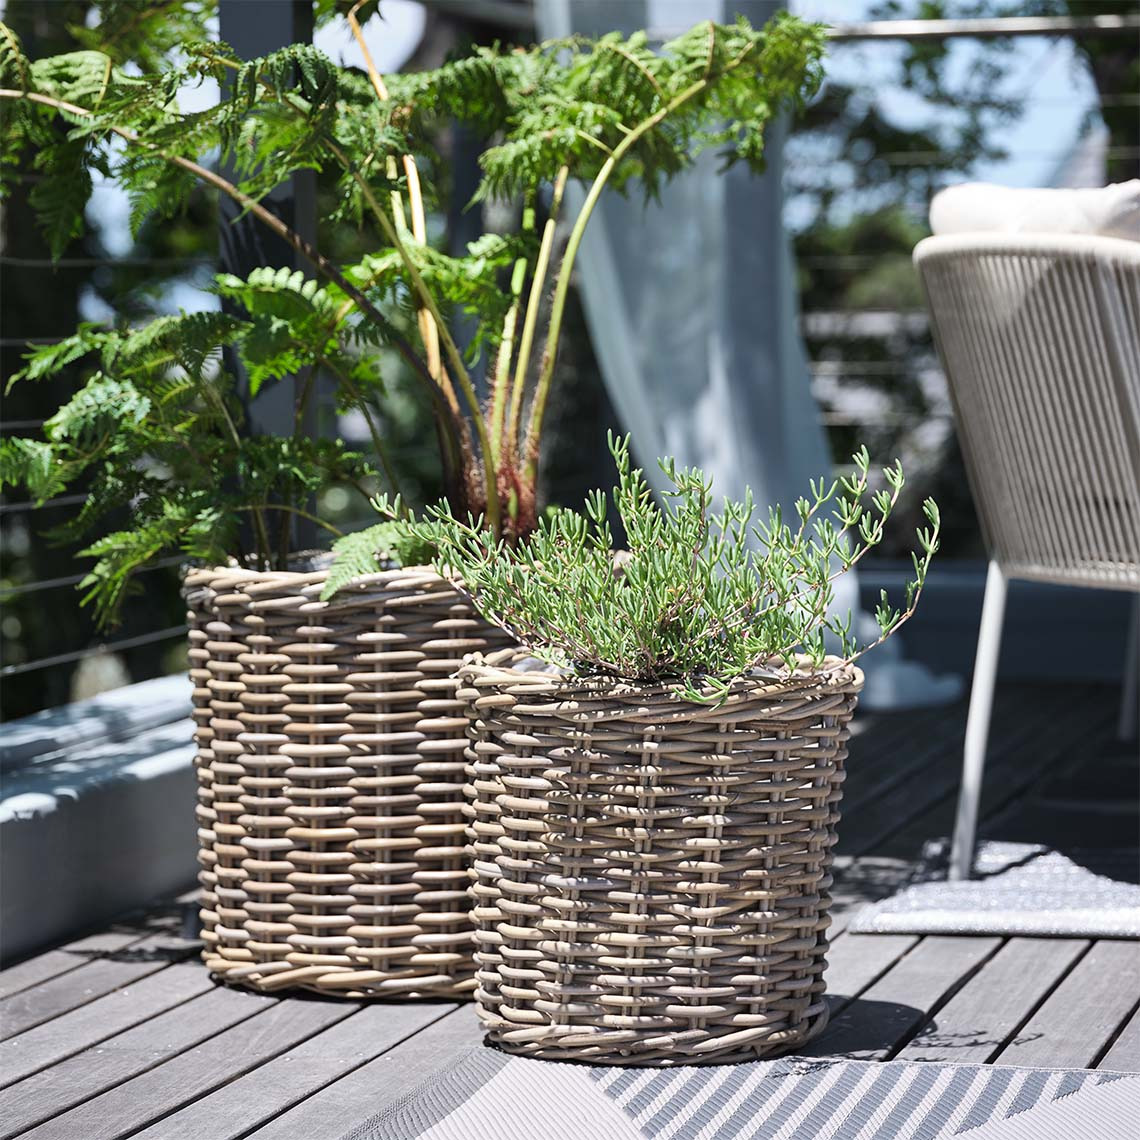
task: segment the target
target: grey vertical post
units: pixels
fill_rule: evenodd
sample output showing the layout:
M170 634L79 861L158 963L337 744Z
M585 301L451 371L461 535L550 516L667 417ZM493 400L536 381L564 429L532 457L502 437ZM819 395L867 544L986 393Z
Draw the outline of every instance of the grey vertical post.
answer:
M219 34L241 60L249 60L294 43L312 43L313 31L313 0L219 0ZM244 277L260 266L310 268L288 244L252 217L239 218L241 208L225 196L220 203L220 258L222 271ZM315 245L317 224L315 171L297 171L288 181L275 189L263 203L303 237ZM247 430L263 434L288 435L293 433L295 409L301 378L286 379L262 389L255 398L246 398ZM310 523L296 519L294 533L295 549L315 547L317 538ZM317 433L316 400L311 401L305 429L311 437ZM226 365L238 369L237 362L231 359Z

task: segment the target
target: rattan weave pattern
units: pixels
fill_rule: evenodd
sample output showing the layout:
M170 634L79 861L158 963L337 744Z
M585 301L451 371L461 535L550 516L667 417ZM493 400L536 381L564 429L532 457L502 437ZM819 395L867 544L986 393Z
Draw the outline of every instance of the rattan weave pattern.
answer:
M204 961L224 980L266 992L300 987L344 997L467 994L474 986L463 815L464 717L455 695L455 671L466 652L504 645L506 636L484 623L451 585L427 569L390 570L360 579L327 603L319 599L326 573L217 568L190 571L185 579L196 726Z
M659 686L602 683L518 669L520 650L468 658L459 673L469 718L468 785L479 1014L495 1044L520 1055L608 1064L667 1065L753 1060L799 1046L825 1026L823 993L831 865L848 731L863 676L852 665L784 688L758 681L739 684L721 707L686 702Z

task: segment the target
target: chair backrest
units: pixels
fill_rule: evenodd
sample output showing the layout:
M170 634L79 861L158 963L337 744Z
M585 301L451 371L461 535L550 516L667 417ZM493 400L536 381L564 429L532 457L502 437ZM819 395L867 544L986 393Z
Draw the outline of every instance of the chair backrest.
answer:
M972 234L929 238L917 245L914 256L928 299L935 339L948 378L970 482L990 554L1010 577L1131 590L1140 589L1140 242L1093 236Z

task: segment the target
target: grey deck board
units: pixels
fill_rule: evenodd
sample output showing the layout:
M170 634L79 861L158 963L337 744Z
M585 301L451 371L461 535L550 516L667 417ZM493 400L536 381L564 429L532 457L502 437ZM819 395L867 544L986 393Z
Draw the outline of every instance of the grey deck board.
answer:
M402 1004L387 1003L368 1006L223 1087L135 1134L138 1140L235 1140L351 1071L381 1055L456 1008L455 1003L427 1002Z
M7 999L13 995L82 966L95 959L124 949L144 936L140 931L107 931L79 939L64 946L25 960L0 970L0 1001Z
M355 1013L357 1004L298 1000L281 1002L186 1051L182 1051L149 1070L46 1122L26 1134L29 1140L113 1140L130 1135L273 1058L283 1054L329 1026Z
M840 827L838 851L859 855L876 851L883 854L901 853L913 859L924 841L945 834L952 819L960 774L964 722L946 734L935 731L931 742L925 728L915 730L926 746L916 749L914 758L903 756L904 778L896 781L859 807L846 806ZM1014 693L995 708L987 757L981 809L983 817L1034 781L1046 763L1060 760L1070 742L1088 730L1080 721L1056 722L1028 714L1023 694Z
M1097 1068L1130 1072L1140 1072L1140 1009L1137 1009L1123 1027L1119 1035L1099 1062Z
M65 972L17 993L0 1003L0 1040L11 1037L168 967L172 961L189 956L194 950L186 946L173 946L169 935L155 934L131 943L108 956L95 958L76 969Z
M1081 716L1057 719L1043 718L1032 732L1021 737L1019 745L1008 750L994 749L988 754L979 806L979 833L986 836L992 830L986 825L1005 814L1011 802L1022 802L1037 789L1047 784L1055 772L1071 758L1075 745L1089 756L1110 740L1112 731L1107 719L1092 726ZM960 739L947 762L953 776L948 794L925 808L908 814L901 826L880 837L875 849L884 856L914 856L928 839L950 836L953 827L961 762ZM1036 832L1029 832L1034 841L1049 838ZM998 831L998 836L1005 837L1012 833Z
M1140 942L1119 940L1103 940L1095 943L999 1055L1001 1063L1037 1067L1090 1068L1132 1012L1140 995Z
M464 1004L394 1048L325 1088L250 1136L254 1140L335 1140L427 1079L434 1073L447 1069L464 1053L481 1043L484 1035L472 1005Z
M908 884L912 879L915 865L911 859L840 855L835 858L833 871L835 883L831 890L832 898L832 925L829 932L833 939L846 929L859 908L866 903L891 896Z
M829 948L827 969L825 973L828 994L844 1004L867 988L883 975L919 941L917 937L906 935L844 935Z
M1031 1015L1090 944L1080 939L1048 939L1012 938L989 960L896 1057L900 1059L984 1063L996 1055Z
M0 1137L6 1139L66 1111L148 1071L183 1052L256 1015L269 1011L277 1004L276 999L217 988L208 993L35 1074L0 1092Z
M1001 945L998 938L962 938L933 936L922 939L915 948L898 960L880 979L849 1003L820 1035L801 1052L805 1056L823 1057L840 1056L865 1060L884 1059L905 1044L926 1018L927 1013L951 993Z
M961 733L961 718L956 706L932 710L911 710L862 722L854 720L841 807L844 816L854 815L864 803L885 793L908 778L918 766L935 761L945 750L946 737Z
M171 966L141 979L78 1008L65 1017L58 1017L0 1043L0 1089L30 1075L211 990L212 982L197 964L183 963Z

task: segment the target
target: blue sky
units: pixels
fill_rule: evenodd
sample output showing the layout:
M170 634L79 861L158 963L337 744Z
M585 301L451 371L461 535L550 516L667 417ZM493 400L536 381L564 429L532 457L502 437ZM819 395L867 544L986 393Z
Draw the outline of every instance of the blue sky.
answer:
M1024 37L1016 41L1008 58L1005 89L1024 98L1025 112L1017 122L993 131L993 141L1008 152L1009 158L977 168L974 177L1013 186L1046 186L1077 139L1086 113L1097 101L1095 87L1069 38ZM900 50L900 44L887 42L870 44L838 44L833 47L827 69L837 77L858 76L865 80L879 74L889 74L889 58ZM865 19L872 4L864 0L793 0L792 8L798 15L831 23L849 23ZM920 121L915 102L904 91L888 86L879 95L886 110L894 117L910 121ZM978 50L976 41L962 40L953 45L953 59L957 67L969 67Z

